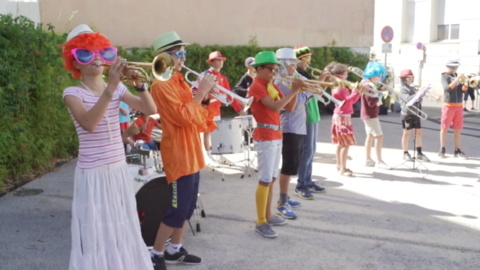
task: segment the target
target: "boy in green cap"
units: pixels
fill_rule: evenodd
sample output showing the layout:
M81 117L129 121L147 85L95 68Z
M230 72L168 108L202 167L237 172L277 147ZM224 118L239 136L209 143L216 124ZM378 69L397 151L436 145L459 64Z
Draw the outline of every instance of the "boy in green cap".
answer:
M273 184L279 173L279 164L282 151L282 141L283 137L281 129L280 110L284 107L297 95L299 91L304 85L303 81L297 78L293 80L291 92L284 96L282 92L273 82L275 76L279 70L279 63L276 58L275 53L270 51L266 51L256 54L254 67L257 73L247 96L255 98L250 108L253 116L257 123L257 127L254 132L253 138L258 160L258 173L259 183L256 191L257 219L256 231L264 237L273 238L278 236L271 228L269 223L274 221L273 217L268 220L267 217L271 217L271 208Z

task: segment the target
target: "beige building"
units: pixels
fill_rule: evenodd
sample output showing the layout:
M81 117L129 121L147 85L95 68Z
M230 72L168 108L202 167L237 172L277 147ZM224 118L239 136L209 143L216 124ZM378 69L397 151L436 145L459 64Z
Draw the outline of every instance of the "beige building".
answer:
M324 46L335 40L339 46L362 48L371 47L373 43L374 0L244 0L240 1L230 0L178 0L174 1L158 0L143 0L139 1L123 0L110 1L90 0L39 0L40 20L43 24L52 23L58 32L68 31L79 24L85 23L109 37L114 44L129 47L146 47L151 45L154 38L162 33L173 30L177 31L184 41L204 45L245 45L255 36L260 46L284 46L306 45L311 47ZM73 13L73 18L68 22Z

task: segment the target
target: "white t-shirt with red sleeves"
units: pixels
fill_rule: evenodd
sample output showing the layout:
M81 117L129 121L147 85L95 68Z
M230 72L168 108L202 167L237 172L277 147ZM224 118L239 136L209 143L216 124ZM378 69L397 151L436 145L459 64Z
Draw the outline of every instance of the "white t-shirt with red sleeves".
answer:
M108 108L105 114L95 130L91 132L84 130L76 120L70 110L69 111L74 123L79 139L79 152L77 166L81 169L88 169L125 160L125 156L124 147L121 136L119 120L119 113L120 101L127 90L126 86L120 83L111 100ZM68 95L77 97L82 100L88 111L99 101L100 96L95 96L89 91L76 86L64 89L63 98Z

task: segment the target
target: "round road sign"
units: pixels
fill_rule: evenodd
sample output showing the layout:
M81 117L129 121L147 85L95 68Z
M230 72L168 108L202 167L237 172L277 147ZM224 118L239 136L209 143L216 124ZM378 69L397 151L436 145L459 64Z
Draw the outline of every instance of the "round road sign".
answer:
M391 42L393 40L394 34L393 30L390 26L386 26L382 29L381 33L381 37L384 42L387 43Z

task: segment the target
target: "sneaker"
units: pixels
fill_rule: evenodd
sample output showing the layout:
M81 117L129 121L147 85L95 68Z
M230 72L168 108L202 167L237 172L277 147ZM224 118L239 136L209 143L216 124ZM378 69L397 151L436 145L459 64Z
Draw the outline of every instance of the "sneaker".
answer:
M257 232L261 235L267 238L275 238L279 235L272 230L270 225L268 223L264 223L261 225L256 225L255 230Z
M454 154L454 157L457 158L468 159L468 156L463 153L460 149L457 149Z
M430 160L422 153L418 153L416 158L421 161L426 162L430 162Z
M297 217L295 213L292 210L289 204L287 202L286 204L279 206L277 206L277 210L278 210L280 215L287 219L296 219Z
M312 185L307 185L307 188L310 192L315 193L324 193L326 192L325 188L323 188L319 186L314 183L310 184Z
M288 221L284 218L279 216L274 215L271 219L266 222L271 226L282 226L286 224L287 222Z
M164 252L164 257L166 264L182 264L193 265L200 264L202 260L198 257L190 254L182 247L181 249L180 247L180 252L178 252L172 255L167 252Z
M313 200L314 198L313 194L312 194L308 188L303 186L304 187L297 187L295 190L295 194L299 196L300 198L308 200Z
M375 161L374 161L370 159L371 160L367 160L366 163L365 167L366 166L367 167L375 167L375 163L376 165Z
M386 162L380 161L376 164L376 168L385 169L389 170L392 169L392 168L385 163Z
M404 161L413 161L413 159L409 153L407 152L408 153L404 153L403 157Z
M446 151L440 150L438 154L439 157L442 158L446 158L445 152Z
M288 199L288 204L293 208L297 208L301 206L301 203L297 201L291 200L289 196ZM280 204L280 200L278 200L277 203L278 206Z
M163 256L161 257L157 255L153 255L151 258L153 266L154 266L154 270L164 270L168 269L166 267L165 258Z
M464 108L463 110L464 112L468 112L467 108Z

